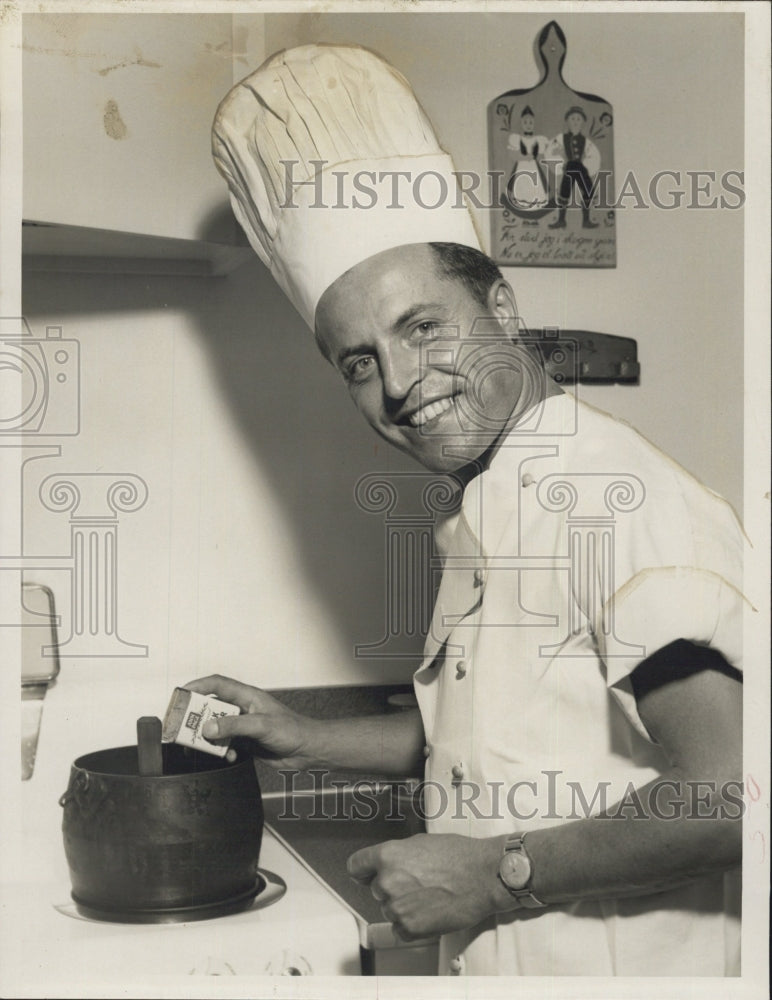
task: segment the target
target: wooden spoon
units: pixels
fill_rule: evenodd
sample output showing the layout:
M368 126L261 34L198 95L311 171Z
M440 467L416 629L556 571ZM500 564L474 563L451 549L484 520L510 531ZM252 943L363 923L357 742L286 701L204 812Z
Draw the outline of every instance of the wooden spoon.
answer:
M157 717L142 717L137 720L138 767L140 776L162 776L163 772L162 747L162 727L161 720Z

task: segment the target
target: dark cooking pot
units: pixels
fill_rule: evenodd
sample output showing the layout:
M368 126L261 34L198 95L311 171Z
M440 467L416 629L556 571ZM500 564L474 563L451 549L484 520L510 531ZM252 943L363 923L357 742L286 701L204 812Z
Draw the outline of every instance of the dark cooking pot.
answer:
M139 776L137 746L129 746L90 753L79 758L72 765L68 789L59 801L64 808L62 830L75 903L105 914L196 910L248 901L254 897L259 880L257 869L263 826L263 812L259 786L252 759L247 758L235 763L174 744L163 745L163 776L151 777Z

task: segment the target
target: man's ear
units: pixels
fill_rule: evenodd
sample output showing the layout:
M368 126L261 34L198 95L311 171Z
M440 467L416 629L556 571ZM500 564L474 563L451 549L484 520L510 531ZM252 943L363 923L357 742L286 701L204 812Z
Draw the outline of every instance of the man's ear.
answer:
M506 335L511 339L517 335L518 329L518 310L514 294L510 285L502 278L494 282L491 286L488 293L488 306L490 311L499 321Z

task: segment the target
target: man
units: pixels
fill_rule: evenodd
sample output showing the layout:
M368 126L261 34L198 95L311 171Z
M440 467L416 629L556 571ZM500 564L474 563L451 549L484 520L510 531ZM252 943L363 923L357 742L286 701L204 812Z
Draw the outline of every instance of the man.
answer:
M272 58L222 104L215 127L215 154L253 244L311 325L323 354L341 375L358 410L379 435L432 471L450 473L463 495L437 534L445 566L425 656L414 682L420 709L383 717L327 721L302 718L259 689L216 675L187 685L239 704L242 716L220 720L208 737L248 736L275 765L417 774L425 760L427 834L358 851L349 860L350 875L367 883L398 933L408 940L441 933L440 974L595 975L725 975L738 973L737 875L741 837L740 533L727 506L628 427L576 401L548 379L518 334L516 303L510 287L457 216L431 217L416 204L396 222L384 213L383 226L313 209L369 159L394 165L395 149L374 148L391 126L371 105L392 88L394 133L407 148L401 169L437 155L407 84L376 57L359 49L311 46ZM306 164L334 145L340 183L331 173L303 189L264 158L272 145L287 159L290 137L293 155ZM379 121L360 141L366 158L338 148L353 132L330 133L352 109L360 121ZM324 234L339 260L304 248L301 233ZM346 107L326 104L346 80Z
M582 227L588 229L597 228L597 224L590 218L590 206L594 181L600 167L600 155L596 145L582 132L586 122L586 115L581 107L573 106L565 113L566 131L552 140L546 148L545 161L553 161L555 165L555 185L557 189L558 217L548 228L557 229L566 228L566 212L573 189L578 190L582 209Z

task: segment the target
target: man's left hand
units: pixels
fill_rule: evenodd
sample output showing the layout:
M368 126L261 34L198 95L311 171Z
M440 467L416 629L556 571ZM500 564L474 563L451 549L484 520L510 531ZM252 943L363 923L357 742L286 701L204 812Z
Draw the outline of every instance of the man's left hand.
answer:
M348 872L355 880L369 885L374 897L381 902L384 916L391 921L398 936L408 941L440 934L473 926L497 910L513 908L516 904L499 882L497 873L504 837L469 838L451 834L420 834L403 840L393 840L362 849L348 858Z

